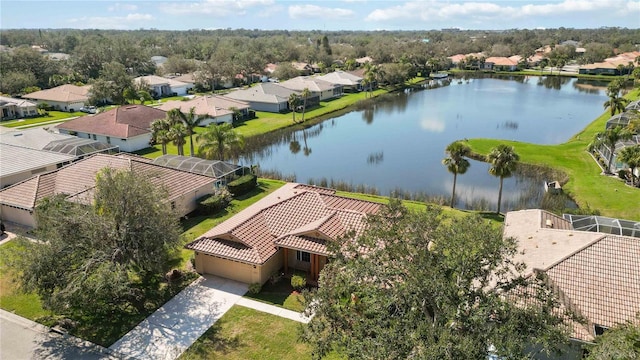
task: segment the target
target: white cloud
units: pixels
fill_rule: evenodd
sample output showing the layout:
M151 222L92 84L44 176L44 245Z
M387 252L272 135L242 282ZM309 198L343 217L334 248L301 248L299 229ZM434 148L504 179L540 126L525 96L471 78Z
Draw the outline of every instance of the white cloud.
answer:
M126 4L116 3L113 5L108 7L108 11L112 12L117 11L136 11L138 8L138 6L133 4Z
M431 132L437 133L441 133L444 132L445 128L445 124L443 121L435 119L425 119L427 118L420 120L420 127L424 130Z
M203 1L189 3L185 2L179 3L163 3L158 7L161 11L172 15L185 14L210 14L222 16L233 15L242 15L246 14L246 10L250 8L272 6L275 2L275 0L201 0Z
M605 10L609 12L621 9L627 9L631 11L636 8L640 9L640 2L629 0L565 0L561 2L544 3L531 0L531 3L514 6L503 5L499 1L491 2L470 2L464 1L456 2L437 0L429 0L427 1L409 1L392 7L376 9L367 15L366 20L371 21L400 21L412 19L426 21L444 21L454 19L458 20L465 19L472 21L501 21L538 16L557 16L568 15L585 16L581 14L590 12L596 14Z
M289 6L289 16L293 19L318 18L326 18L330 19L343 18L341 19L353 17L354 11L349 9L339 8L330 8L307 4L308 5L295 5Z
M75 24L74 28L95 29L108 29L123 30L140 28L142 24L141 23L149 22L154 20L153 16L149 14L132 13L125 16L97 17L88 17L74 18L67 20L70 23Z

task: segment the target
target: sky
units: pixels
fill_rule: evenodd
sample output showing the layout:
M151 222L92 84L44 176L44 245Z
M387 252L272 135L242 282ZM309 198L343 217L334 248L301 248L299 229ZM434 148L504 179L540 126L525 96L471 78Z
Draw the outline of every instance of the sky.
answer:
M57 0L0 0L0 29L35 28L119 29L123 30L144 29L176 30L199 29L211 29L312 30L332 31L339 30L427 30L449 28L484 30L553 28L588 28L613 27L640 28L640 0L484 0L474 1L452 0L327 0L323 1L265 0L201 0L117 1L86 0L82 1Z

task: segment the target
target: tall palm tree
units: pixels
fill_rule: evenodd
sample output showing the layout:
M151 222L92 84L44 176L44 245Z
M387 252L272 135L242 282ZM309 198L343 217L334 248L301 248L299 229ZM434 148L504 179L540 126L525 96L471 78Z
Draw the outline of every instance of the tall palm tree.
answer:
M290 95L288 101L289 106L292 112L293 119L293 123L296 123L295 112L296 114L296 107L299 105L300 99L298 95L294 93L293 93L291 94Z
M635 176L634 172L636 168L640 166L640 145L635 145L633 146L628 146L622 149L619 154L618 159L628 165L631 171L631 178L632 186L635 186Z
M168 134L169 130L171 126L170 122L166 119L159 119L151 123L152 141L157 144L161 144L162 151L163 155L167 155L167 145L171 140Z
M610 108L610 113L612 117L617 112L624 112L625 108L628 103L628 100L624 98L619 96L617 92L611 92L609 95L609 99L603 104L604 108Z
M457 178L457 175L466 173L470 165L469 161L465 158L470 154L471 150L467 145L459 141L457 141L448 145L445 150L447 156L442 160L442 164L446 166L449 172L453 173L454 177L451 201L451 207L453 208L455 204L455 194Z
M210 116L206 115L199 115L195 113L195 107L191 107L188 114L183 113L178 109L173 109L170 111L177 110L177 115L185 126L187 136L189 136L190 156L193 157L194 155L193 134L195 133L195 128L201 125L202 122Z
M307 100L308 98L311 94L308 88L304 88L301 93L301 97L303 98L303 103L302 118L301 122L304 122L304 119L306 110Z
M595 134L593 142L589 146L589 150L592 151L601 147L602 146L606 146L609 150L608 160L606 172L610 174L612 162L615 151L615 146L618 141L630 139L632 137L632 133L626 128L619 126L616 127L607 129L605 131Z
M177 122L172 125L167 134L170 139L177 148L179 156L184 156L184 146L186 142L185 138L187 137L188 131L185 125L181 122Z
M197 135L196 137L199 142L198 153L208 159L225 160L226 155L231 155L234 150L238 150L244 148L244 138L240 135L236 133L231 124L225 123L220 125L210 124L203 133Z
M499 194L496 214L500 214L503 183L504 178L512 176L517 166L517 162L519 161L519 155L515 152L513 147L504 144L500 144L491 150L487 156L487 160L490 164L489 173L492 175L500 178Z

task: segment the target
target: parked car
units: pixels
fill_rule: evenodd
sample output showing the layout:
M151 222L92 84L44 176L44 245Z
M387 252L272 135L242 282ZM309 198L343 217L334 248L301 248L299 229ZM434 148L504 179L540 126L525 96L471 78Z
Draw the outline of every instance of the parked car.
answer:
M79 111L92 114L96 114L97 112L97 107L93 106L84 106L79 109Z

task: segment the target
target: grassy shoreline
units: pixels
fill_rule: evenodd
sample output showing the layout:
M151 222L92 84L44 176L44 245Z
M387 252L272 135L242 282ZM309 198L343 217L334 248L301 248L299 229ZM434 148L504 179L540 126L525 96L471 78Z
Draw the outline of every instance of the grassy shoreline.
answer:
M611 117L607 110L566 142L558 145L543 145L514 141L482 138L470 139L466 141L475 153L486 155L491 149L499 144L507 144L513 146L520 157L523 163L548 166L564 172L568 175L569 180L564 189L576 202L582 208L598 209L604 216L616 217L633 220L640 220L640 189L627 186L616 176L606 176L601 174L602 170L586 150L596 133L604 130L605 123ZM640 95L640 90L636 89L625 95L629 99L637 99Z

